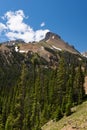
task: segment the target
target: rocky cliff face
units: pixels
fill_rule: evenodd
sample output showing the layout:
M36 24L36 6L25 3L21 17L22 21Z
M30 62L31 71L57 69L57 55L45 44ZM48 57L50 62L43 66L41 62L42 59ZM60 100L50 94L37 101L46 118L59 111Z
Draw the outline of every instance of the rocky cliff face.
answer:
M61 37L60 36L56 34L51 32L47 32L46 37L45 35L45 40L54 39L61 39Z

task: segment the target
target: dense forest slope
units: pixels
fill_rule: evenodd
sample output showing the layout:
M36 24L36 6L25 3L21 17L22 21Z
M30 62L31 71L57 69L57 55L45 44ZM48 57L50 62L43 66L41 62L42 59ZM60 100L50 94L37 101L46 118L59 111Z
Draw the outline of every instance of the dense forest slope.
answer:
M5 44L0 46L0 130L41 130L41 127L50 120L54 120L56 121L60 120L64 115L68 116L72 113L71 108L77 105L82 103L85 97L85 93L83 83L84 85L84 78L87 72L87 59L82 56L79 52L72 47L70 47L67 43L67 48L65 42L61 43L65 48L61 46L61 48L58 46L60 46L59 42L57 43L54 38L54 34L51 33L51 34L47 36L47 39L45 39L36 44L29 44L21 43L20 41L16 43L11 45ZM50 40L53 36L54 41L54 43L52 39L52 44ZM15 50L15 47L18 47L18 50ZM59 40L58 36L57 35L56 41L57 39Z

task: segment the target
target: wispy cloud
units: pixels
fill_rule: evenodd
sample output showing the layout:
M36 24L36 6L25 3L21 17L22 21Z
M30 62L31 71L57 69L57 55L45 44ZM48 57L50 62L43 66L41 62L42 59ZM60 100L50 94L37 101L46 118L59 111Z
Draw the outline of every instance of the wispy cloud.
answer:
M42 22L40 26L43 27L45 26L45 22Z
M6 29L8 28L2 23L0 23L0 32L1 32Z
M33 30L33 29L32 27L24 22L24 19L26 19L29 17L26 17L23 11L24 10L20 10L13 12L14 11L10 11L6 12L2 18L2 19L6 21L6 22L5 24L1 23L0 24L0 32L4 32L4 35L10 40L22 39L23 40L28 43L29 42L35 41L39 41L43 39L44 38L46 33L49 31L48 29L44 30L35 30L37 31ZM45 25L44 21L41 25L41 27L45 26Z

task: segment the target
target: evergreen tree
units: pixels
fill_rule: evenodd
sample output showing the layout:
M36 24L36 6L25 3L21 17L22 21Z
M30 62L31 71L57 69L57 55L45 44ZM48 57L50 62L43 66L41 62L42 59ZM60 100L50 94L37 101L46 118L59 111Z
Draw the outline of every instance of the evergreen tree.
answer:
M23 126L24 114L24 100L25 96L26 84L26 75L27 73L25 64L24 63L22 69L20 79L17 86L17 89L15 97L15 103L14 108L12 113L13 113L14 118L14 122L13 127L16 129L22 130Z
M5 126L5 130L13 130L14 118L12 114L10 114L7 119Z
M84 81L84 77L81 67L81 65L80 65L77 70L76 72L74 84L74 94L75 100L78 104L82 102L83 96L85 95L84 86L83 88Z
M66 116L69 116L71 113L71 104L68 102L66 105Z
M66 70L66 66L64 58L61 58L59 64L57 72L56 85L56 91L55 89L56 93L56 97L57 95L56 99L58 99L58 103L59 105L62 104L63 96L65 94L66 88L66 77L67 79Z
M54 116L56 120L56 121L60 120L63 116L61 109L61 107L59 105L56 109L55 114L54 112Z
M4 130L4 126L2 120L2 115L0 113L0 130Z

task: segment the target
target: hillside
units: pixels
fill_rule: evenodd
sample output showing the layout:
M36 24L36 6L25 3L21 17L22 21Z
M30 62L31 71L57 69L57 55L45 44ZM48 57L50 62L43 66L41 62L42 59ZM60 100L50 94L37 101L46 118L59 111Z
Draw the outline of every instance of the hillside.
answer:
M85 102L81 103L83 104L77 106L72 109L73 113L71 116L65 117L59 121L58 122L54 121L50 120L52 121L50 121L42 127L42 130L87 130L87 101Z
M86 89L87 90L86 84L84 84L84 78L86 82L87 80L85 77L87 74L87 59L80 54L75 48L66 43L57 35L53 33L49 32L43 40L39 42L35 43L24 43L24 42L20 40L7 42L3 44L0 45L0 130L41 130L41 127L45 124L51 120L55 120L57 121L61 119L66 116L68 116L72 114L71 108L84 102L85 92ZM55 123L57 122L52 122Z

